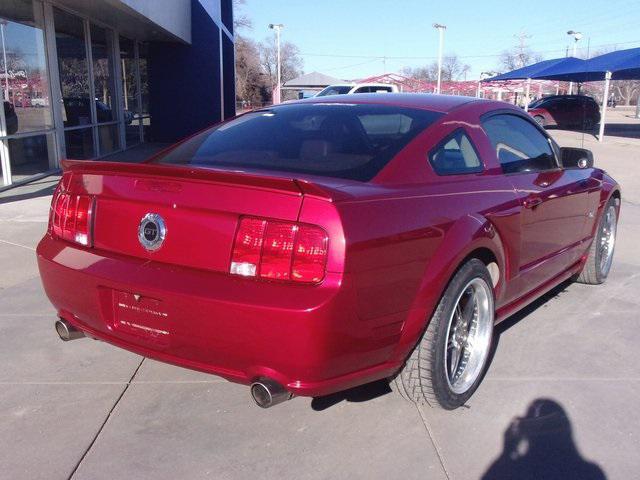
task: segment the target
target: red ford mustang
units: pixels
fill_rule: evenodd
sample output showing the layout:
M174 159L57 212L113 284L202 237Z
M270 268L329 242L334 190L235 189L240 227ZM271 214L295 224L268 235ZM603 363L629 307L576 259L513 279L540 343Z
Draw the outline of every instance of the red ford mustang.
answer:
M140 164L65 161L63 177L53 197L49 227L36 252L44 288L60 317L55 327L64 341L88 335L142 355L249 384L255 400L265 408L296 395L319 396L380 379L392 379L392 385L407 399L449 409L463 405L481 382L491 347L493 326L568 278L592 284L603 283L611 268L620 204L620 186L594 164L587 150L560 148L525 112L504 103L458 97L409 94L363 95L356 97L322 97L252 112L207 129Z

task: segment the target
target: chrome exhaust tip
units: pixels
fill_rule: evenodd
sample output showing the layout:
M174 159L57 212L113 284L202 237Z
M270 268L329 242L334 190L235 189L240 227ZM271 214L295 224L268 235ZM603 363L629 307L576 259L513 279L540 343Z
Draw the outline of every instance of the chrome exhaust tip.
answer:
M55 323L55 329L61 340L68 341L78 339L85 337L85 334L80 330L74 327L69 323L63 319L59 318Z
M250 391L251 391L251 395L256 404L262 408L268 408L291 399L293 394L285 390L283 386L271 379L263 378L251 384Z

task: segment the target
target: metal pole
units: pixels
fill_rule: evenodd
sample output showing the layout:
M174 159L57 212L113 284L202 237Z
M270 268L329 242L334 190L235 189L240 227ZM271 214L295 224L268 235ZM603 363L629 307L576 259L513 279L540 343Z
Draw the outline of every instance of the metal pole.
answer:
M127 75L125 59L123 57L121 61L122 67L123 88L124 94L124 106L125 110L128 110L128 94Z
M5 19L0 22L0 33L2 42L3 58L4 67L5 73L5 100L9 102L9 92L8 79L9 79L7 58L6 55L5 40L4 29L8 22Z
M443 50L444 34L444 29L443 25L438 27L439 33L439 42L438 65L437 88L436 92L439 94L441 93L441 83L442 61Z
M528 112L530 92L531 82L531 78L528 78L526 82L526 91L525 102L525 106L524 108L525 112Z
M598 140L601 142L603 141L605 126L605 122L607 106L609 92L610 82L612 73L608 71L606 72L605 81L604 93L603 95L601 116L600 123Z
M576 55L576 52L578 39L574 39L573 50L573 56L575 59ZM573 86L573 82L570 82L569 85L569 95L573 94L572 93Z
M481 86L481 80L479 80L477 86L476 98L480 98Z
M281 56L280 37L281 29L285 26L282 24L269 24L269 28L276 31L277 53L277 80L276 90L277 92L277 99L274 91L274 104L281 102Z
M277 43L277 83L278 99L278 103L282 102L281 101L281 59L280 36L280 27L276 27Z

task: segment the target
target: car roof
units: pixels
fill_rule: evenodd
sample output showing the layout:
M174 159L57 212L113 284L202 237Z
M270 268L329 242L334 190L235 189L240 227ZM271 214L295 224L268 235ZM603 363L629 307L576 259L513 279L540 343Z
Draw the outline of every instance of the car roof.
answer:
M364 93L356 95L340 95L308 98L292 102L287 102L287 105L311 103L371 104L386 105L401 107L421 109L444 113L447 113L456 108L466 104L482 102L486 104L485 100L478 99L471 97L430 94L408 93Z

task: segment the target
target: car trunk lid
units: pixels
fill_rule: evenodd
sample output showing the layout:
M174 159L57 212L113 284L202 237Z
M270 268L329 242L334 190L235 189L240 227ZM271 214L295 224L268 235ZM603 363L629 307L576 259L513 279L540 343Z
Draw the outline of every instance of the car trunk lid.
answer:
M94 248L160 262L227 273L239 216L247 215L293 221L298 219L304 193L294 179L256 174L148 164L125 164L106 162L64 161L63 165L68 189L75 193L88 193L96 198L94 221L93 242ZM145 248L139 238L140 223L149 214L160 216L166 227L166 237L157 249ZM321 196L323 191L316 187L314 194Z

